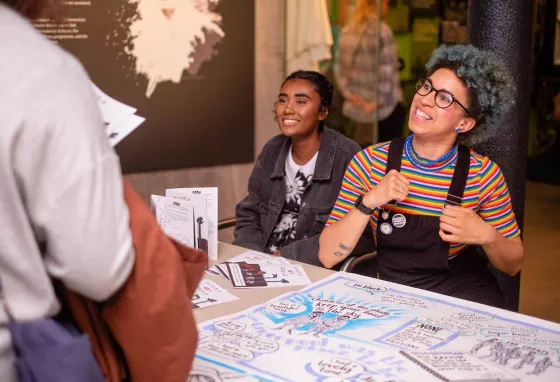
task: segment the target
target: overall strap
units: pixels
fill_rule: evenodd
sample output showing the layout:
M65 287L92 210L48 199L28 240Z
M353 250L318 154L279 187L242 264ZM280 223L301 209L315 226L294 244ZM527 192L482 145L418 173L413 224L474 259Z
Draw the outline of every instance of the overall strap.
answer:
M457 206L461 206L463 200L463 196L469 172L470 164L470 150L466 146L458 145L458 158L449 190L446 199L446 204Z
M386 167L385 174L387 174L390 170L394 169L400 172L404 145L406 138L400 137L402 138L397 138L392 140L389 147Z

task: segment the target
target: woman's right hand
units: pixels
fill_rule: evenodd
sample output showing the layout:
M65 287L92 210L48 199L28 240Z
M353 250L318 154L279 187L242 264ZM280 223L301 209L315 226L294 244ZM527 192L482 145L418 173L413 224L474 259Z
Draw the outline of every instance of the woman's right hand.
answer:
M365 194L362 202L366 207L374 209L374 208L382 206L393 200L399 201L403 201L409 193L409 182L399 171L392 169L394 170L389 171L376 187Z

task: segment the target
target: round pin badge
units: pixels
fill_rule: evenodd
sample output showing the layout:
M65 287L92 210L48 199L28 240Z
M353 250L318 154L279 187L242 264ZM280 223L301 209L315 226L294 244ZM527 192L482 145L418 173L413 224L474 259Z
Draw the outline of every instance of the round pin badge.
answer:
M388 235L390 235L391 234L393 229L391 225L388 223L382 223L380 226L380 230L383 234Z
M387 211L383 211L382 214L382 216L383 220L387 220L389 217L389 213Z
M406 223L406 219L404 215L400 214L397 214L392 217L392 223L396 228L400 228L404 227Z

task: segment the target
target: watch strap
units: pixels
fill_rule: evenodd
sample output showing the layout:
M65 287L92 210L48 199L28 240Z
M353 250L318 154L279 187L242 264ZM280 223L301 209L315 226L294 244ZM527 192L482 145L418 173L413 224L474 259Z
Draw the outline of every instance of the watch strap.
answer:
M356 209L357 209L364 214L368 215L372 215L375 209L372 209L368 207L363 204L363 195L360 195L356 201L355 204Z

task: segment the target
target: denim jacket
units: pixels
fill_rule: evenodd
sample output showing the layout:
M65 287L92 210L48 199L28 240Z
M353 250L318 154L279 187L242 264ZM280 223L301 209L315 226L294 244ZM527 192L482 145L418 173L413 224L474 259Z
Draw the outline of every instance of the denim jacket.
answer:
M303 193L296 231L296 241L280 249L282 257L315 265L322 266L318 258L319 236L325 225L340 191L344 174L349 163L355 154L361 150L359 145L336 131L325 127L322 136L320 148L311 183ZM285 162L291 143L290 138L279 135L267 142L258 158L249 180L248 195L236 207L236 224L233 244L263 252L283 209L286 191L285 182ZM372 230L368 225L358 247L353 253L358 254L368 253L374 247Z

